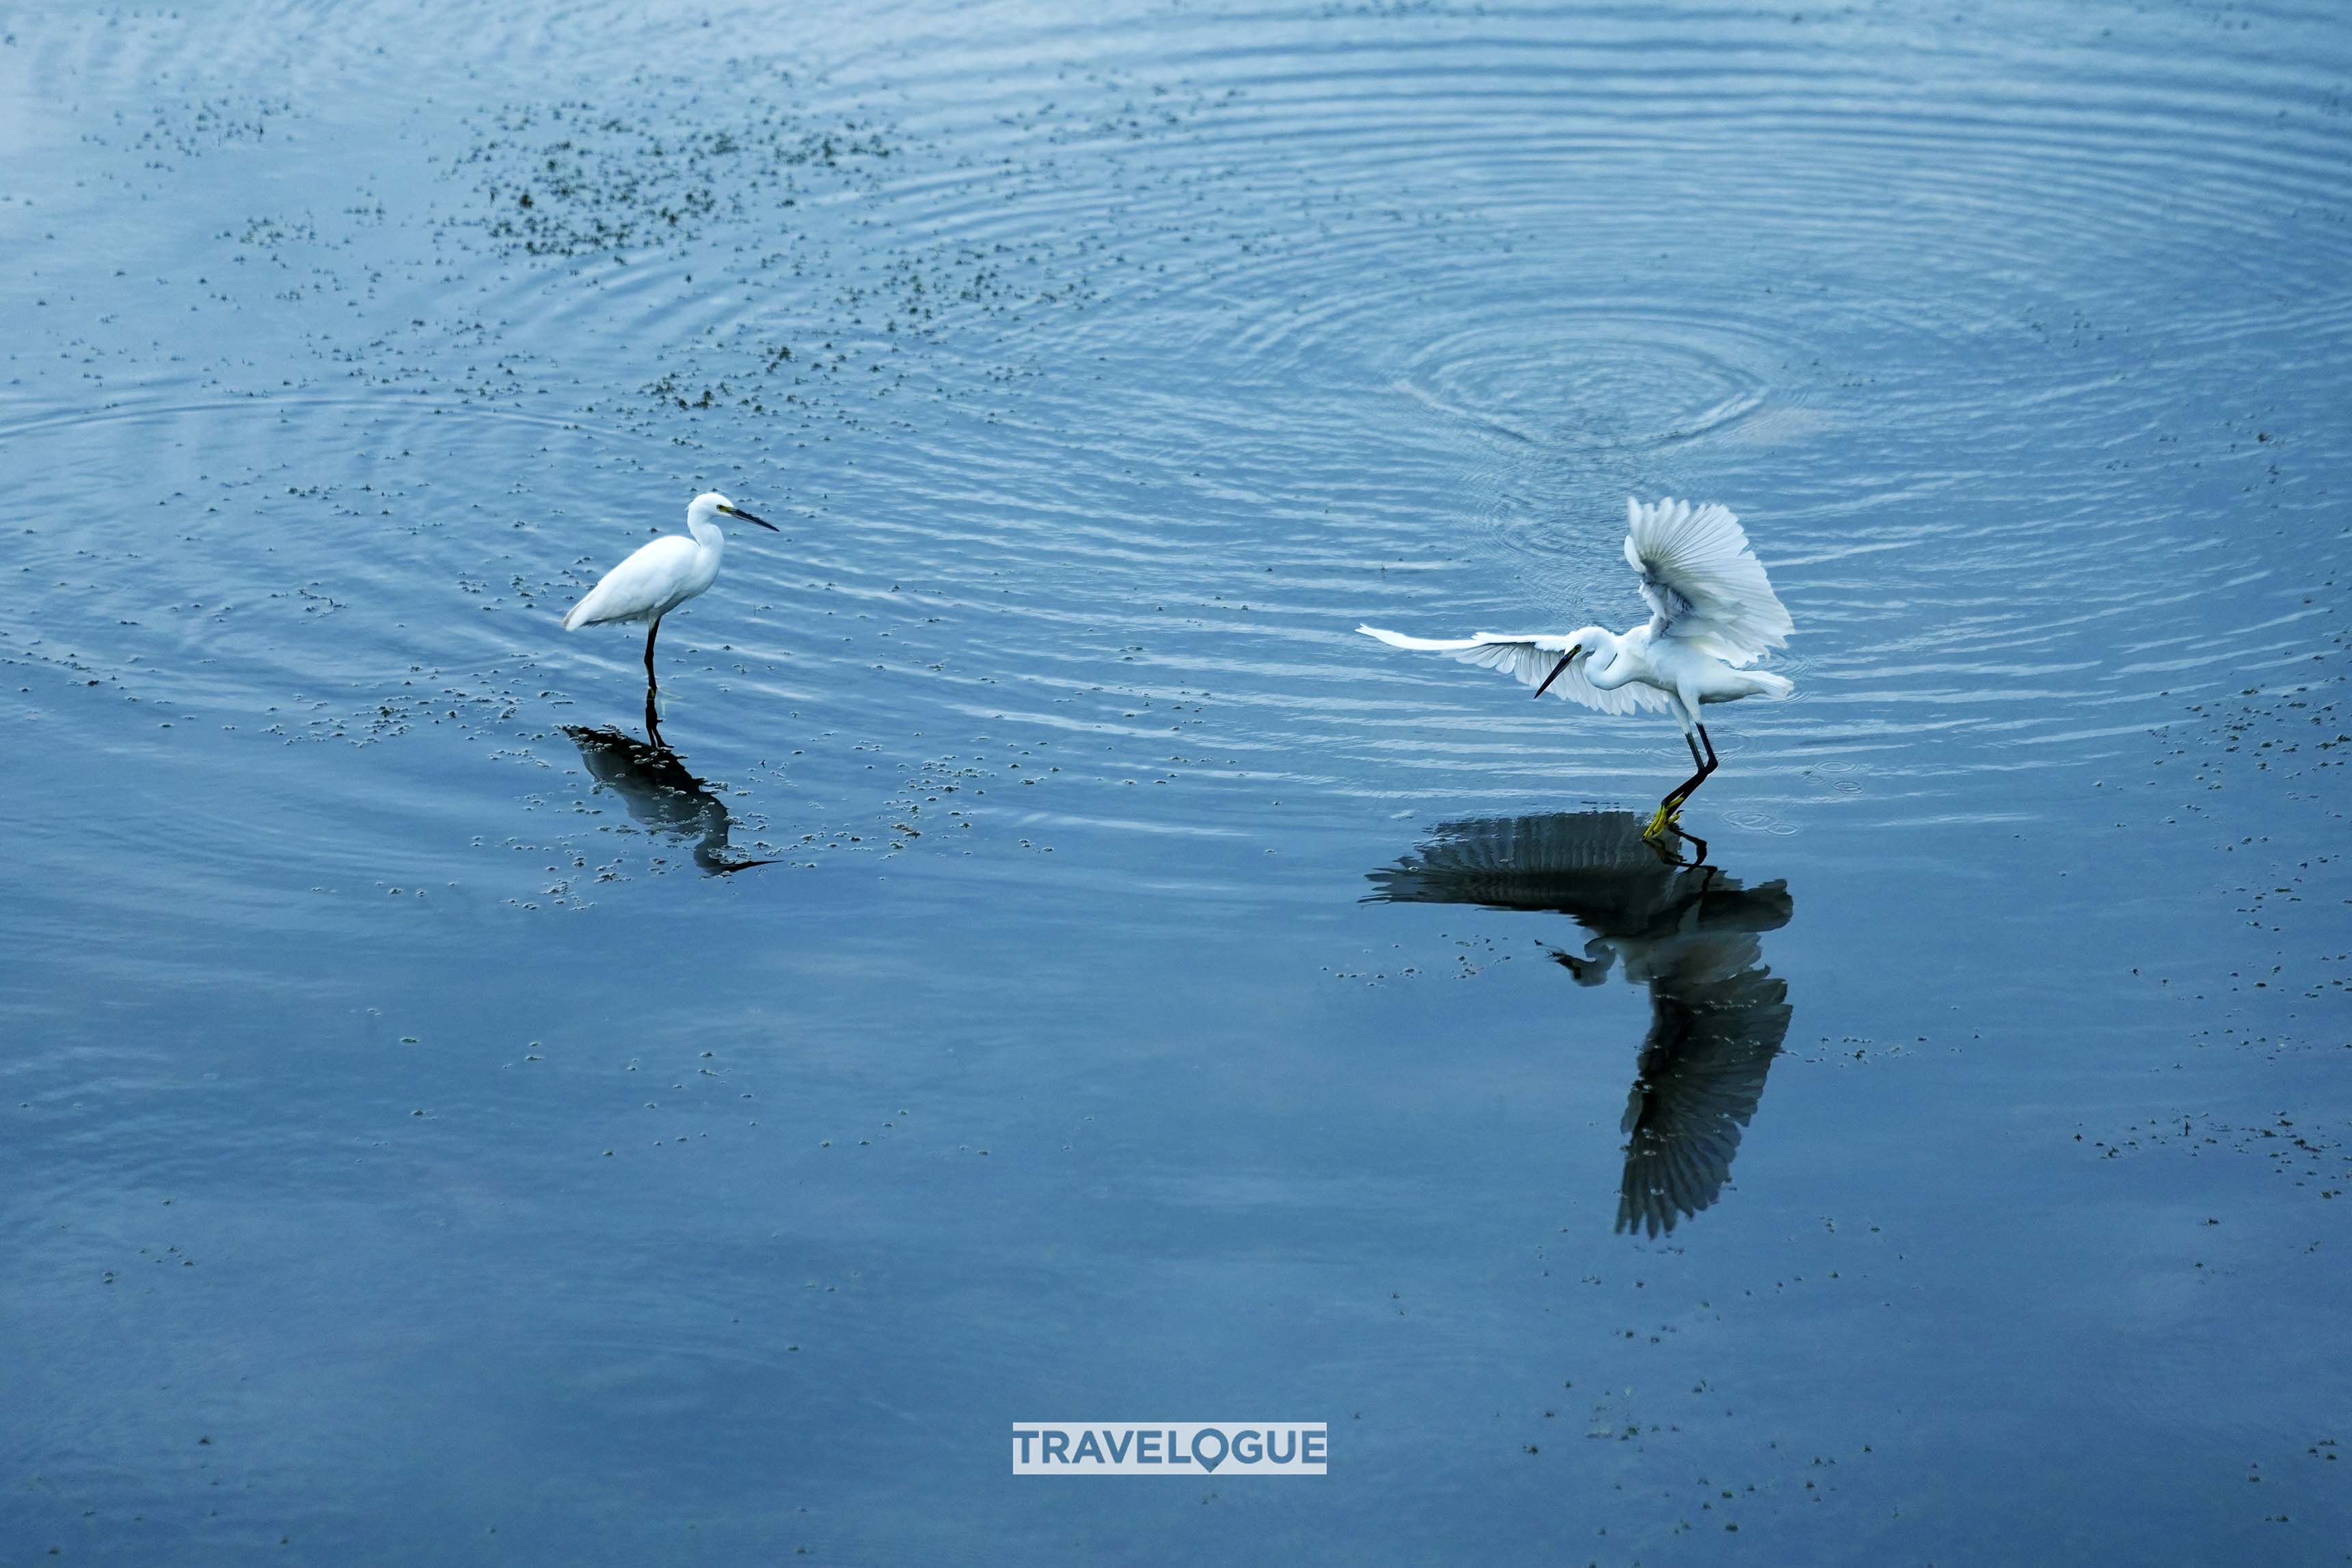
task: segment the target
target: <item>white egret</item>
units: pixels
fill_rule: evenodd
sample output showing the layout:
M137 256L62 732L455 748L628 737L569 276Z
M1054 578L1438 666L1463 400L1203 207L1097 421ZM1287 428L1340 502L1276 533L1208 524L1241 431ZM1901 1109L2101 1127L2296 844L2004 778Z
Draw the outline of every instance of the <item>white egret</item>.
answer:
M645 621L649 626L644 657L649 689L656 685L654 660L655 643L663 616L711 586L719 573L725 538L715 519L723 514L779 532L775 526L734 506L726 496L710 491L695 497L687 509L688 535L666 535L646 543L610 571L565 615L562 624L566 631L603 623Z
M1653 612L1650 621L1617 635L1594 625L1564 634L1483 635L1459 639L1423 639L1366 626L1358 630L1396 647L1448 654L1460 661L1507 671L1541 695L1556 684L1560 696L1605 712L1668 711L1677 719L1698 771L1664 797L1643 832L1651 840L1675 827L1682 805L1717 767L1717 756L1701 720L1701 707L1759 695L1777 700L1793 695L1793 683L1779 674L1745 668L1785 643L1794 627L1732 511L1718 504L1696 506L1666 499L1646 506L1630 498L1624 554L1641 578L1641 593Z

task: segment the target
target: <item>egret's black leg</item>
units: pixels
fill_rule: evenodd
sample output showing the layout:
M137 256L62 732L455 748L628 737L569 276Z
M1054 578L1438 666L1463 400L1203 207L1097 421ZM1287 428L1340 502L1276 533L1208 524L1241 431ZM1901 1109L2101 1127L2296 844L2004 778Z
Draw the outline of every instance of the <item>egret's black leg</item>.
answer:
M1707 775L1708 770L1703 762L1698 771L1669 793L1662 802L1662 807L1670 814L1679 808Z
M656 617L650 623L644 660L648 680L649 690L657 685L654 661L656 639L658 634L659 617Z
M1644 837L1654 838L1666 831L1679 831L1674 825L1674 817L1689 797L1719 765L1710 741L1702 725L1696 727L1696 740L1686 734L1685 741L1698 770L1664 798ZM1700 858L1705 858L1705 842L1693 837L1692 841L1700 845ZM1705 747L1704 756L1701 752L1702 742Z
M1719 763L1711 742L1701 724L1697 729L1699 741L1705 747L1706 756L1699 773L1683 788L1683 796L1685 800L1718 768Z
M646 695L645 721L649 740L652 745L657 749L667 750L659 731L656 690L649 681Z
M1692 756L1696 771L1691 777L1671 793L1670 798L1683 797L1695 789L1706 774L1708 764L1696 739L1685 733L1685 744Z
M1707 770L1703 763L1699 771L1678 785L1663 798L1652 820L1647 835L1654 837L1670 828L1674 817L1687 798L1706 777Z
M1686 736L1686 744L1690 745L1696 762L1699 763L1699 771L1677 789L1669 798L1677 810L1716 770L1720 763L1702 725L1697 727L1697 742L1694 742ZM1699 754L1701 742L1706 747L1703 761Z
M1696 771L1663 798L1652 822L1648 836L1654 837L1666 830L1675 813L1707 775L1711 769L1709 758L1702 755L1698 742L1686 733L1685 742L1691 752Z

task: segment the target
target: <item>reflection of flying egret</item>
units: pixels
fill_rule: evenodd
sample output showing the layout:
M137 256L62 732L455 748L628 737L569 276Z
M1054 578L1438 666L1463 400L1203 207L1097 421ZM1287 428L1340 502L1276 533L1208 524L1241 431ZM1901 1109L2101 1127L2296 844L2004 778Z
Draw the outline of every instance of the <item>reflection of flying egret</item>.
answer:
M1663 500L1650 507L1629 499L1625 556L1641 576L1641 593L1654 613L1648 623L1617 635L1593 625L1570 633L1426 639L1361 626L1359 630L1397 647L1449 654L1460 661L1506 670L1541 694L1557 684L1561 696L1609 713L1668 710L1678 720L1698 771L1664 798L1644 833L1654 838L1674 826L1681 805L1717 766L1713 746L1700 720L1701 706L1759 695L1780 700L1793 694L1793 683L1777 674L1743 668L1784 644L1794 628L1732 512L1721 506Z
M1632 813L1615 812L1473 821L1445 825L1412 858L1370 876L1386 901L1462 903L1569 914L1591 934L1580 956L1553 953L1582 986L1601 984L1612 964L1651 992L1652 1017L1622 1125L1627 1140L1616 1228L1656 1237L1716 1203L1791 1017L1784 983L1764 968L1759 935L1789 921L1793 904L1780 881L1748 890L1712 866L1687 866L1661 857Z
M649 626L644 658L649 687L656 684L654 662L655 642L662 616L710 587L719 573L725 538L715 519L722 513L779 532L775 526L738 509L724 496L712 491L694 498L686 513L689 536L666 535L646 543L605 574L564 616L564 630L609 622L644 621Z
M773 862L731 858L728 853L732 817L719 797L687 769L682 760L659 740L658 731L650 744L616 729L573 726L565 728L595 783L621 795L633 819L657 833L699 839L691 854L697 866L710 874L724 874Z

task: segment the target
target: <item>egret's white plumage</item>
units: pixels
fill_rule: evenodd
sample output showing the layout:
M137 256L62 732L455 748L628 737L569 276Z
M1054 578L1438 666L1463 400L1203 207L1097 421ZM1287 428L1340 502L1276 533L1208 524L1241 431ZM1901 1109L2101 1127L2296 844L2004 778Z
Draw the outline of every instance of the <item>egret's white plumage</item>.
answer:
M1716 502L1696 507L1669 500L1646 507L1629 497L1625 559L1642 577L1642 595L1653 611L1652 634L1680 639L1739 668L1785 645L1794 628L1790 616L1776 596L1734 513Z
M719 573L725 540L717 520L722 513L776 531L774 525L740 510L720 493L709 492L695 497L687 509L688 535L667 535L646 543L610 571L563 616L564 630L613 622L644 622L649 626L645 659L649 683L654 679L653 652L661 617L710 587Z
M1358 630L1395 647L1447 654L1459 661L1506 671L1527 685L1606 712L1666 711L1677 718L1700 771L1663 802L1649 829L1653 837L1669 827L1679 806L1716 766L1700 717L1702 707L1757 695L1777 700L1793 695L1793 684L1776 673L1746 668L1785 643L1795 628L1731 510L1722 506L1664 500L1649 506L1629 498L1625 557L1641 577L1641 593L1653 612L1649 622L1617 634L1593 625L1562 634L1482 634L1460 639L1421 638L1366 626Z

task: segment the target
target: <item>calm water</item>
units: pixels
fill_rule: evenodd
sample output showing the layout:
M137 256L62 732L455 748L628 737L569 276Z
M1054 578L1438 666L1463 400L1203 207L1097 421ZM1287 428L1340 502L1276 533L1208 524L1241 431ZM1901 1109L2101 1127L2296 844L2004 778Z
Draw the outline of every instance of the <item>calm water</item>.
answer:
M2342 578L2352 558L2352 26L2325 5L1718 6L260 5L103 9L35 1L0 22L0 538L9 795L0 1049L0 1541L8 1562L2342 1562L2352 1536L2352 1076ZM1715 866L1677 874L1632 844L1628 818L1687 771L1671 725L1594 716L1353 636L1360 619L1428 634L1637 618L1617 546L1628 491L1722 499L1740 510L1798 623L1795 702L1722 710L1723 769L1690 809ZM1008 1475L1009 1426L1036 1418L1330 1421L1327 1479L1054 1482ZM712 486L784 526L737 537L720 588L670 622L656 752L631 632L560 633L578 588Z

